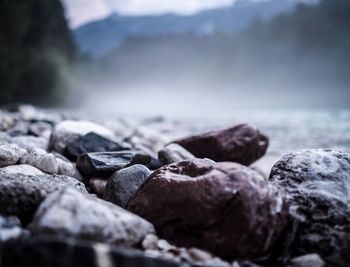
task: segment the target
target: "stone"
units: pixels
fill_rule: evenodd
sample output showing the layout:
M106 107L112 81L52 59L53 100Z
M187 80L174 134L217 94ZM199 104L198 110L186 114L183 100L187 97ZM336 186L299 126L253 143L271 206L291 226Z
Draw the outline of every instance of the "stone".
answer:
M177 263L156 258L148 257L139 251L128 249L122 249L105 244L90 242L84 242L68 239L43 237L31 239L19 240L13 242L7 243L3 250L2 261L2 267L49 267L110 267L114 266L123 267L183 267L189 267L189 265L184 263Z
M127 150L131 148L127 143L119 141L113 141L95 133L92 132L78 138L72 142L68 143L64 151L64 155L68 158L75 161L81 154L92 152L114 152L123 150Z
M242 124L233 127L221 130L216 130L201 134L195 135L174 141L173 142L182 146L198 158L209 158L215 161L220 162L226 161L235 162L245 165L249 165L263 156L267 149L269 141L267 137L259 132L255 127L246 124Z
M78 138L91 132L96 133L106 138L114 138L114 133L109 129L101 125L92 122L86 121L77 121L67 120L59 123L55 126L52 132L50 139L50 147L59 153L63 153L67 145L72 142Z
M130 165L134 165L134 164L150 162L150 156L141 154L140 155L138 151L128 150L127 151L109 152L105 152L87 153L80 156L77 161L77 167L81 174L88 177L109 177L115 172ZM137 157L134 156L137 155Z
M48 194L64 187L73 187L81 191L86 192L85 186L74 178L65 176L48 175L36 176L31 176L20 174L9 174L1 173L0 178L0 214L17 216L22 220L26 222L29 220L39 205L45 198Z
M0 175L3 174L20 174L27 175L31 176L44 175L45 173L38 169L30 165L24 164L21 164L17 165L13 165L1 168L0 169Z
M53 154L49 153L48 154L45 150L38 148L34 148L29 154L24 157L21 161L22 164L28 164L33 166L46 173L51 174L57 174L58 172L58 164L56 158Z
M22 149L16 145L14 144L2 144L4 145L0 145L0 167L4 167L17 164L19 161L27 152L26 150Z
M20 237L22 233L22 229L21 224L18 218L11 216L13 217L6 217L0 216L0 244L2 244L7 241L19 238Z
M177 144L169 144L163 149L158 152L158 157L160 161L161 162L165 165L173 163L177 163L186 160L195 158L195 156L191 154L191 153L181 146Z
M295 267L324 267L325 265L324 261L322 260L318 254L309 254L307 255L306 255L298 257L291 259L292 266Z
M153 225L141 218L117 206L105 201L71 188L67 187L50 194L40 206L34 216L30 229L33 235L46 235L70 238L114 244L125 247L130 247L141 241L146 235L154 232Z
M92 192L101 197L102 197L105 191L106 186L108 181L105 179L95 178L91 178L89 181L89 185Z
M292 218L298 225L294 241L290 250L292 255L297 256L314 253L319 254L326 263L330 266L347 266L350 261L350 186L350 154L334 150L310 149L288 154L275 164L268 179L277 186L286 195L290 208L290 214Z
M83 179L82 175L80 173L77 168L75 163L68 162L60 158L56 158L56 159L58 166L58 173L59 175L63 175L73 177L80 181L84 180Z
M287 223L287 206L283 198L278 192L275 187L271 185L257 172L240 164L227 162L217 163L203 159L194 159L164 166L152 174L142 185L128 203L127 209L137 214L153 223L159 236L173 242L176 246L197 247L206 250L225 259L242 259L260 257L264 256L279 237L281 233L285 228Z
M104 192L103 199L107 201L111 202L125 209L130 199L136 192L145 180L150 176L151 172L148 168L142 165L137 164L120 170L114 173L109 179Z
M165 137L153 130L146 128L142 127L144 128L137 128L125 141L133 145L133 147L138 149L143 146L146 150L145 152L148 153L150 152L157 156L158 151L164 147L168 142L169 141Z
M29 151L29 152L33 150L33 149L40 148L47 151L49 142L48 143L48 139L44 137L26 136L17 136L9 139L8 142L11 143L17 144L18 146Z
M39 122L34 122L29 125L28 133L35 136L39 137L43 136L41 137L49 138L52 130L53 126L52 124L44 121L37 121Z

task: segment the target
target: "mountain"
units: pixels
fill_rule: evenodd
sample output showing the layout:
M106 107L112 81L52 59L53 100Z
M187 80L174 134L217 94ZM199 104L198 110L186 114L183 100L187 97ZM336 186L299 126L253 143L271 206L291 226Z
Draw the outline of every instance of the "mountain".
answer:
M207 10L188 16L168 14L153 16L124 16L116 13L102 20L92 22L81 27L74 31L75 40L82 51L94 57L99 57L106 54L125 40L131 37L153 37L190 33L196 35L207 35L213 33L219 33L236 32L243 29L248 25L255 20L266 20L278 14L292 10L299 2L317 2L317 0L273 0L265 1L239 0L234 4L225 8L220 8Z

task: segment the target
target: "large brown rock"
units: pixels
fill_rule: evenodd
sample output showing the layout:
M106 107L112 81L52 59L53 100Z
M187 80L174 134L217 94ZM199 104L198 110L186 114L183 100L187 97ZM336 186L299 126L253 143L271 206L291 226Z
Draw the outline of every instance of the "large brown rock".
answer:
M181 145L197 157L200 158L209 158L218 162L229 161L240 163L244 165L249 165L264 155L267 149L269 141L267 137L259 132L256 128L246 124L242 124L226 129L213 131L188 137L173 142Z
M257 172L240 164L227 162L219 163L201 159L194 159L168 165L161 168L152 174L144 183L128 204L128 209L152 222L162 237L171 241L176 245L188 247L194 246L205 249L219 256L230 259L254 258L264 255L274 243L285 227L287 214L287 207L281 195Z

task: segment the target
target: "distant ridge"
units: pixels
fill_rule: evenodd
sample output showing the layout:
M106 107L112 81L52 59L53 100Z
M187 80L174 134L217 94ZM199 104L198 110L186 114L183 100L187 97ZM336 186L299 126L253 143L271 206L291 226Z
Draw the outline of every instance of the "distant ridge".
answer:
M153 16L126 16L115 13L104 19L86 24L75 30L74 35L77 44L83 52L94 57L100 57L106 54L114 48L118 46L126 39L130 37L156 37L166 35L174 35L187 33L197 35L207 35L212 33L229 32L235 32L241 30L255 20L259 19L266 20L278 14L290 11L300 2L317 2L317 0L275 0L263 1L239 0L233 6L202 11L193 15L187 16L168 14Z

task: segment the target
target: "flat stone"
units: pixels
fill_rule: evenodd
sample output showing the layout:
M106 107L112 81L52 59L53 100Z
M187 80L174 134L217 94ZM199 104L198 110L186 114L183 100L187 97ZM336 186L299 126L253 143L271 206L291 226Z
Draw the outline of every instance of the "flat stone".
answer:
M77 121L67 120L59 123L54 128L50 138L50 146L59 153L63 153L67 145L72 142L78 138L91 132L93 132L107 138L114 138L114 133L109 129L101 125L92 122L86 121Z
M249 165L264 155L267 149L269 141L267 137L259 132L255 127L246 124L242 124L227 129L211 131L206 133L195 135L174 141L173 143L176 143L182 146L198 158L209 158L215 161L220 162L228 161L240 163L244 165Z
M33 235L46 235L94 241L114 244L120 246L129 247L134 245L141 241L146 235L154 232L153 226L145 220L115 205L87 194L78 191L72 188L65 188L49 195L38 209L33 219L30 229Z
M64 155L68 158L75 161L81 154L92 152L114 152L123 150L127 150L131 148L127 143L123 142L119 142L113 141L95 133L92 132L78 138L72 142L68 143L64 151Z
M151 172L148 168L142 165L137 164L120 170L116 172L110 177L106 186L105 191L103 196L104 200L111 202L123 208L126 207L130 199L136 192L144 181L150 176Z
M80 172L85 176L90 177L109 177L115 172L130 165L141 163L150 162L150 157L147 155L142 155L137 151L128 151L110 152L105 152L87 153L80 156L77 161L77 167ZM135 159L135 155L138 155Z
M158 157L160 161L161 162L165 165L168 164L181 162L181 161L195 158L195 156L181 146L177 144L169 144L163 149L158 152Z
M290 207L290 215L293 220L297 222L298 226L292 247L290 249L291 254L295 256L301 256L307 254L318 254L330 266L347 266L350 261L350 201L350 155L347 153L333 150L312 149L288 154L275 164L268 179L277 186L285 194Z
M242 259L258 257L266 254L285 228L287 224L287 207L282 196L278 192L274 186L270 185L262 175L252 169L236 163L214 163L210 160L194 159L164 166L152 174L142 185L128 203L128 209L153 223L161 237L170 241L179 246L201 248L209 251L216 255L226 259Z
M65 187L73 187L81 191L86 192L85 186L74 178L65 176L48 175L36 176L31 176L20 174L9 174L1 173L0 178L0 213L7 215L15 215L26 222L29 220L39 205L45 198L50 193Z
M2 144L4 145L0 145L0 167L4 167L8 166L13 165L19 162L19 161L27 152L26 150L22 149L16 145L14 144Z

